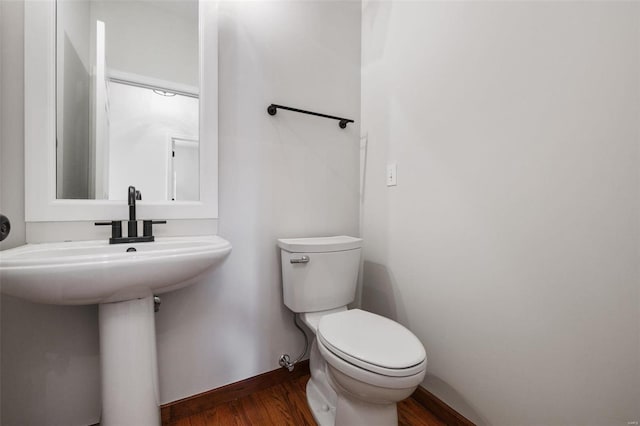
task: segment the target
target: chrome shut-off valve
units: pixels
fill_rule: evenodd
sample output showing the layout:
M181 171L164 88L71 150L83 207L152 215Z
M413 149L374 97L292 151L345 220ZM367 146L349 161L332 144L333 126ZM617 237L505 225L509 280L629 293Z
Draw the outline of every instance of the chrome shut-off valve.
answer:
M290 372L294 371L295 365L295 364L291 362L290 356L288 354L284 354L280 356L279 361L279 365L284 368L285 368Z

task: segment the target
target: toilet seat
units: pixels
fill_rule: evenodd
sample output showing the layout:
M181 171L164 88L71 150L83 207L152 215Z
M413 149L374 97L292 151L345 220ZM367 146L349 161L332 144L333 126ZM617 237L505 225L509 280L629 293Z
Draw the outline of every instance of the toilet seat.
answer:
M364 368L355 365L343 359L335 354L330 350L318 339L317 342L318 349L323 359L327 362L328 366L333 368L341 372L345 375L356 380L376 387L390 389L404 389L417 386L424 378L426 371L426 360L422 363L420 371L414 374L405 376L389 376L370 371Z
M356 309L323 316L319 322L317 335L319 344L333 355L347 363L375 374L392 377L404 377L413 376L424 371L426 367L426 354L423 346L416 336L400 324L387 318L368 312Z

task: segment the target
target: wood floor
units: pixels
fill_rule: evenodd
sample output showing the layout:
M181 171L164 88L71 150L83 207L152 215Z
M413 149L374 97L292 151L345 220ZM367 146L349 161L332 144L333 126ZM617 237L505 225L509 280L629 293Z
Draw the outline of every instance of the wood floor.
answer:
M171 426L207 426L211 425L238 426L293 426L316 425L307 405L305 387L310 376L306 375L296 379L273 386L250 395L221 404L213 408L170 423ZM444 426L445 424L438 419L413 399L409 398L398 405L399 426Z

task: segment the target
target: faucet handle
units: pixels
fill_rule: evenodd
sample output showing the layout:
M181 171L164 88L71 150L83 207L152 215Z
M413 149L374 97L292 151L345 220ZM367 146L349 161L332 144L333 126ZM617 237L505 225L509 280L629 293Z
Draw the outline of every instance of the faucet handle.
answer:
M166 224L166 220L144 220L143 223L143 236L148 237L149 237L153 236L152 227L152 225L157 224Z
M141 191L137 190L135 192L135 200L142 200L142 196Z
M101 222L95 222L95 226L109 226L109 224L112 228L112 234L111 238L121 238L122 236L122 223L121 221L117 221L113 220L115 221Z

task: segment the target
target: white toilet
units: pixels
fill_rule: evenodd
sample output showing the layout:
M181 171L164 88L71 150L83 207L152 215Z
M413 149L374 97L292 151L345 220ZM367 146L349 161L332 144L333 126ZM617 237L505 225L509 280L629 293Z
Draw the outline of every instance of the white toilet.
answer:
M345 236L317 238L279 239L277 245L281 248L284 304L299 315L301 320L315 333L310 355L311 378L307 385L307 399L315 420L320 426L397 425L397 402L409 397L424 378L427 360L423 345L408 329L389 319L359 309L347 310L347 305L354 301L361 253L362 239Z

